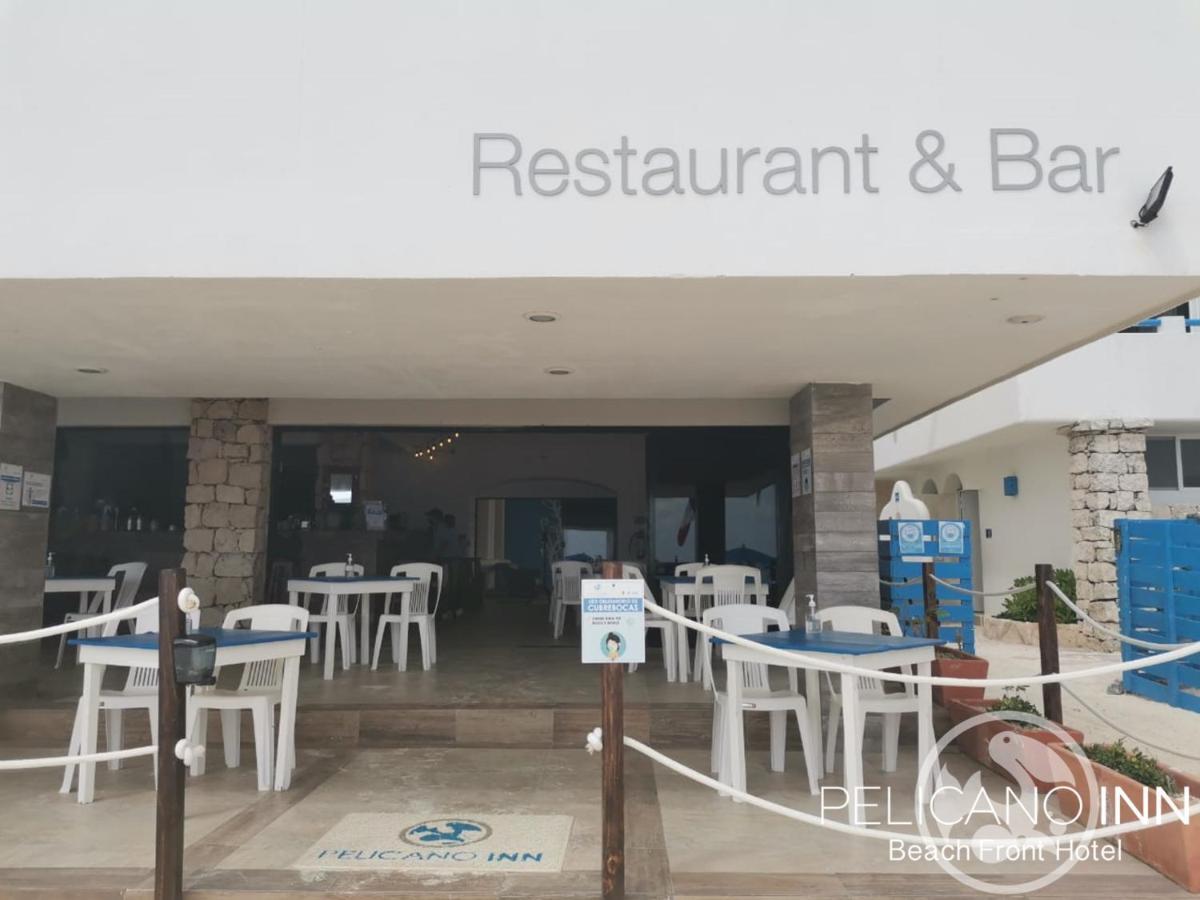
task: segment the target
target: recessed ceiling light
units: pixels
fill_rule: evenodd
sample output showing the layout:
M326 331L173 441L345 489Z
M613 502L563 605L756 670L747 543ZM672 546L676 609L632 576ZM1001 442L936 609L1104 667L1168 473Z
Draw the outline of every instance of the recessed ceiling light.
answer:
M79 373L91 375L99 375L108 373L108 369L100 367L80 367L75 370Z
M559 376L572 374L574 370L570 368L558 366L560 367L551 367L544 370L546 374Z
M524 318L531 322L541 324L554 322L558 320L558 314L547 311L537 311L524 313Z
M1038 314L1026 314L1024 315L1017 315L1006 318L1006 323L1017 325L1026 325L1041 322L1045 317Z

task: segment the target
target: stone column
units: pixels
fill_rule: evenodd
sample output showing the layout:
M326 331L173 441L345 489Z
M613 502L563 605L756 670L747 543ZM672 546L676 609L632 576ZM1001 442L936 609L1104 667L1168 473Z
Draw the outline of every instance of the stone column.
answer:
M860 384L811 384L793 397L790 404L792 462L811 450L812 465L811 490L802 484L798 496L793 496L793 538L798 613L806 593L816 593L819 607L850 604L878 607L879 598L871 385Z
M44 577L49 518L49 510L23 508L18 511L0 509L0 635L42 626ZM52 474L56 431L57 400L53 397L0 382L0 462L22 466L27 471ZM0 648L0 685L9 685L36 679L37 642Z
M271 458L271 430L267 423L268 401L260 399L193 399L189 458L189 478L186 494L183 567L187 572L189 583L202 599L204 624L219 624L228 609L262 601L265 591L266 548Z
M1098 621L1113 623L1118 622L1116 552L1113 524L1118 519L1150 518L1151 505L1145 456L1146 442L1145 431L1154 423L1146 419L1080 421L1059 430L1069 439L1072 515L1077 600Z

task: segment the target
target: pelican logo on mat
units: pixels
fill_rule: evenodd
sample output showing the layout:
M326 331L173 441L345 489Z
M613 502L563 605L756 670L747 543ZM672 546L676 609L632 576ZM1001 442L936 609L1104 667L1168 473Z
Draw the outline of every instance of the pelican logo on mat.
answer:
M430 847L459 847L485 840L492 834L492 828L484 823L472 819L429 819L403 830L399 836L404 842L415 846Z

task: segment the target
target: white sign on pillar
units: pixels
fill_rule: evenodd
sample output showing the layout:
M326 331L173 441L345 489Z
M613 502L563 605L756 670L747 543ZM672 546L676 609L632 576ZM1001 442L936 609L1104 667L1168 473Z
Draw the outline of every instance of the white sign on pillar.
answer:
M604 580L586 579L581 582L581 623L582 645L581 658L583 663L645 663L644 583L639 579Z

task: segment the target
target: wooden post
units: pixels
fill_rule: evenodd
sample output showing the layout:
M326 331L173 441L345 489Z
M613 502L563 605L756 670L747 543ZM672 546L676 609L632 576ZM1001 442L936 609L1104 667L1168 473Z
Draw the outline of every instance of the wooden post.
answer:
M1034 578L1038 601L1038 630L1042 674L1057 674L1060 670L1055 596L1047 585L1054 577L1053 565L1047 564L1036 564ZM1059 724L1063 723L1061 685L1057 683L1043 685L1043 710L1046 718Z
M603 736L602 765L602 895L605 900L622 900L625 896L624 770L623 721L623 685L624 665L615 663L601 664L601 725ZM605 580L618 580L621 576L620 563L604 562L600 571Z
M925 561L922 565L922 576L925 636L936 638L939 634L938 605L936 583L933 579L934 575L934 563Z
M185 766L173 753L177 741L185 737L186 687L176 683L174 675L174 639L185 633L185 616L178 608L177 597L186 583L186 572L181 569L163 569L159 578L159 658L157 783L154 892L155 900L183 900L184 808Z

